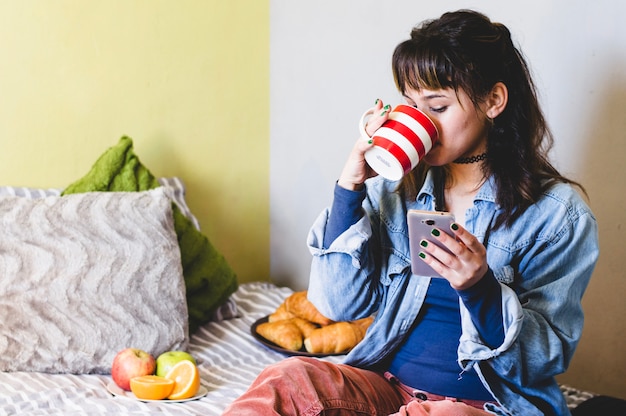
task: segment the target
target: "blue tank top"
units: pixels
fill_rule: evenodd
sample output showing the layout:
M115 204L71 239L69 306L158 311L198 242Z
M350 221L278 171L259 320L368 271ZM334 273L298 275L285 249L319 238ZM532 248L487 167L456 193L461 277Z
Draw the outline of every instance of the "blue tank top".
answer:
M424 305L409 336L393 357L388 371L395 375L401 382L414 388L445 396L478 400L494 400L485 388L474 370L463 372L457 362L457 352L461 329L459 302L459 296L445 279L433 278L427 293Z

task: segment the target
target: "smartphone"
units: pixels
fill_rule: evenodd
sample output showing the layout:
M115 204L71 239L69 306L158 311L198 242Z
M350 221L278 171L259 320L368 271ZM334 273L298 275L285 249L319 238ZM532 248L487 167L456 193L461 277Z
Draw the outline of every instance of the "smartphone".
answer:
M436 228L454 237L450 227L454 220L453 214L446 212L418 210L408 210L407 217L412 273L416 275L435 277L442 277L423 261L418 255L422 249L420 242L425 239L431 244L435 244L448 252L450 251L431 234L432 229Z

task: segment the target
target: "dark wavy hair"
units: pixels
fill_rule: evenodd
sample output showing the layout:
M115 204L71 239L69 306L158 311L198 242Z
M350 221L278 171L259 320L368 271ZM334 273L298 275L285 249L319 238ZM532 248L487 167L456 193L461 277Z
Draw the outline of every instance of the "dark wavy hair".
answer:
M463 90L470 98L476 109L498 81L504 83L508 90L508 103L504 111L494 119L488 135L487 158L483 166L486 175L493 174L497 188L497 201L502 210L494 226L511 225L527 207L535 203L542 193L556 182L564 182L574 184L584 190L581 185L562 176L549 161L547 155L553 144L553 138L538 102L535 86L527 64L521 52L513 44L509 30L503 24L492 22L483 14L470 10L461 10L443 14L439 19L426 21L412 30L410 39L399 44L393 53L392 68L397 87L403 95L407 89L419 90L424 88L433 90L451 88L455 91ZM430 166L423 162L401 181L399 190L407 199L414 200L425 179L428 169L434 169L437 178L445 182L447 168Z

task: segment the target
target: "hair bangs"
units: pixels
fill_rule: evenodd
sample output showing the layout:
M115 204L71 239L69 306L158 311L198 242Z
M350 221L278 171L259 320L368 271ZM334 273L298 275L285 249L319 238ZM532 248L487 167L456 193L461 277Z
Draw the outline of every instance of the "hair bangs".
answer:
M418 91L422 89L437 90L452 87L456 89L453 82L454 78L454 72L440 50L429 45L421 45L412 40L400 44L395 50L392 62L392 69L396 86L401 93L405 94L408 89L412 89Z

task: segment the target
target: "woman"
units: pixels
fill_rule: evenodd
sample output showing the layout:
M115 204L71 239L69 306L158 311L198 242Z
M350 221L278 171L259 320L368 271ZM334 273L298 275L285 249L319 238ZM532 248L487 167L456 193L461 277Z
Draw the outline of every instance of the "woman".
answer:
M369 168L362 155L373 145L362 138L356 143L337 182L332 208L324 211L312 227L308 241L313 257L308 297L323 314L334 320L352 320L376 314L364 340L339 365L308 358L290 358L264 370L246 393L231 405L225 414L411 414L477 414L561 415L569 413L554 376L566 370L581 334L583 319L581 299L598 257L597 227L592 213L574 188L577 184L559 174L546 158L552 139L538 103L533 83L523 56L513 44L508 29L479 13L464 10L447 14L414 28L410 39L397 46L391 64L397 86L408 103L427 113L437 126L440 140L418 165L401 183L384 180ZM420 257L444 278L411 275L406 216L408 209L449 211L454 214L453 237L435 228L432 237L448 247L450 254L424 239ZM386 120L390 107L377 100L378 114L368 121L367 131L370 135Z

